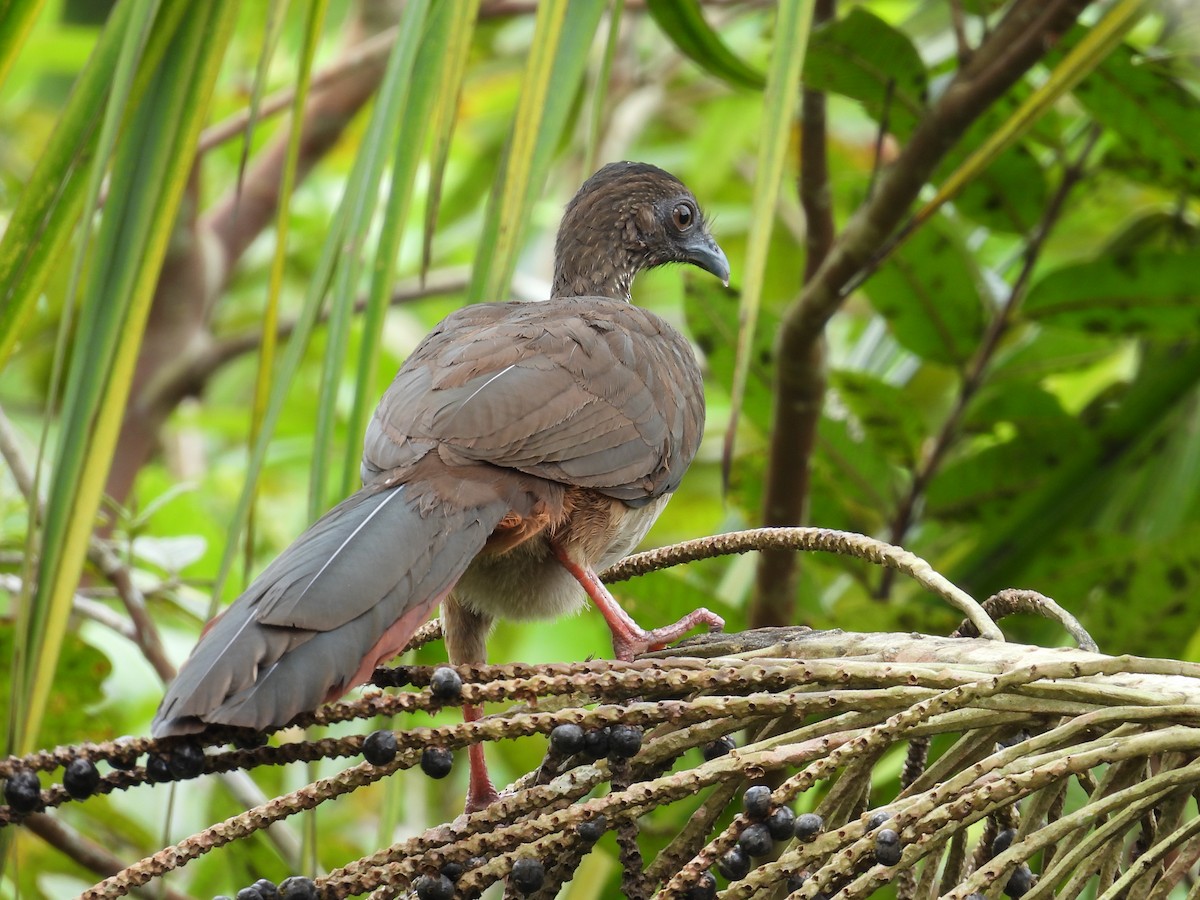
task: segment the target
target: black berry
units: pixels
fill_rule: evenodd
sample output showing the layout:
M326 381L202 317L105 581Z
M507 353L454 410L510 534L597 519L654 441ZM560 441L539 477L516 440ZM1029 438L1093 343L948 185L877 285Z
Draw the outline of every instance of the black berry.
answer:
M559 757L568 757L580 752L584 749L585 741L585 732L579 725L569 723L556 726L550 733L550 750Z
M132 752L125 754L115 754L107 759L108 762L111 767L118 770L128 770L132 769L137 765L139 758L139 754Z
M771 788L761 785L757 785L747 788L743 796L743 810L750 819L757 821L762 821L766 819L770 811L771 799Z
M201 746L194 742L183 742L171 748L167 760L173 778L182 780L196 777L204 772L205 755Z
M738 839L738 844L750 857L760 857L768 855L771 851L773 843L769 828L764 824L752 824L743 830Z
M539 889L544 882L545 872L541 861L534 858L523 858L515 861L512 868L510 878L512 884L523 894L529 894Z
M461 698L463 683L462 679L454 669L444 666L436 669L433 674L430 681L430 687L433 697L443 702L456 701Z
M875 856L878 863L887 866L894 866L900 862L902 850L899 834L895 830L886 828L880 830L875 837Z
M454 885L450 879L443 875L422 875L413 883L419 900L452 900L454 893Z
M796 816L790 807L781 806L769 815L766 821L766 825L772 838L777 841L784 841L793 836L796 819Z
M610 731L608 727L587 731L584 736L584 752L593 759L599 760L607 757L609 753L609 739Z
M89 758L76 758L67 764L64 770L63 784L69 795L76 800L83 800L93 795L100 782L100 775L95 765Z
M448 862L443 864L440 871L441 875L453 882L455 882L460 878L464 871L464 864L459 862Z
M1017 834L1016 830L1010 828L999 831L993 841L991 848L991 856L994 857L1006 851L1011 845Z
M627 725L617 725L610 728L609 741L609 756L618 759L626 759L631 758L637 754L641 748L643 734L641 728Z
M147 777L151 782L156 783L169 782L172 778L172 774L170 765L167 759L163 756L159 754L152 754L147 757L146 764L146 771Z
M292 876L279 883L278 889L281 900L318 900L316 885L311 879L303 876Z
M1023 863L1013 871L1004 889L1004 893L1011 898L1017 898L1023 896L1033 887L1035 879L1028 865Z
M996 746L1000 749L1005 749L1014 746L1027 740L1031 737L1027 729L1021 729L998 741Z
M736 745L732 737L728 736L723 736L706 745L701 748L702 756L707 762L720 757L727 754L735 749Z
M431 778L440 779L446 777L451 771L453 764L453 755L451 751L443 748L427 748L422 752L420 765L423 772Z
M687 900L715 900L717 889L717 883L715 877L709 872L705 872L694 885L691 886L686 895Z
M10 774L6 782L4 792L5 800L14 811L21 813L33 812L42 808L41 789L40 781L35 772L25 769L17 769Z
M742 879L749 873L751 865L749 856L740 846L736 846L719 858L717 865L719 871L723 877L732 882Z
M482 856L475 856L468 859L464 867L468 870L479 868L487 863L487 858Z
M589 843L596 843L607 829L607 821L605 815L599 815L591 819L583 822L578 825L576 830L580 837Z
M797 872L787 877L786 886L788 892L792 893L801 889L807 880L807 875L802 872Z
M868 818L866 827L867 831L872 831L878 828L891 819L891 813L886 811L881 810L874 813Z
M235 900L265 900L260 892L254 885L240 889L235 896Z
M368 734L363 742L362 751L364 759L373 766L383 766L393 761L397 755L398 747L395 733L387 729L381 729Z
M278 889L275 883L265 878L261 878L254 883L254 887L258 889L264 900L279 900L279 894Z
M794 832L796 837L801 840L808 840L814 837L822 831L824 827L823 819L820 815L813 813L806 813L797 817L794 828Z

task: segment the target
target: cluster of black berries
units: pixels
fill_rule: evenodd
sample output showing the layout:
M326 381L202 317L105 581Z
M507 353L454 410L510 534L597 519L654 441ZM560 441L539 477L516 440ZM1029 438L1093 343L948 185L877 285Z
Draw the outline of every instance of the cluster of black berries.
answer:
M317 900L318 896L316 885L310 878L299 876L293 876L285 879L277 885L264 877L237 892L233 900ZM232 900L227 895L219 895L213 900Z
M452 900L456 890L455 885L465 872L483 865L487 861L482 857L473 857L465 863L449 862L444 864L436 874L427 873L420 876L413 882L413 888L419 900ZM545 871L542 862L535 858L521 858L514 862L509 877L510 884L522 895L528 895L538 890L545 882Z
M364 758L368 763L377 766L383 766L393 761L398 752L398 743L394 732L383 729L371 733L364 739L362 750ZM430 777L437 779L445 778L453 768L453 753L449 749L429 747L422 751L420 765L423 772Z
M185 741L173 743L168 749L150 755L146 762L147 777L153 783L194 778L203 773L205 765L205 753L198 743ZM44 807L41 784L35 771L18 767L5 779L4 800L15 813L26 814L41 811ZM101 783L101 775L94 761L86 757L77 757L64 766L62 784L68 795L76 801L86 800L96 792ZM114 769L131 770L138 762L138 754L112 756L108 761Z
M1014 869L1005 885L1004 892L1008 897L1018 898L1029 892L1037 880L1027 863L1022 863ZM1015 829L1008 828L999 831L992 843L990 856L994 858L1007 850L1018 835Z
M574 724L561 724L550 732L550 750L553 755L563 759L580 753L593 760L608 758L620 760L635 757L642 747L643 732L640 727L625 725L616 725L585 731L581 726Z

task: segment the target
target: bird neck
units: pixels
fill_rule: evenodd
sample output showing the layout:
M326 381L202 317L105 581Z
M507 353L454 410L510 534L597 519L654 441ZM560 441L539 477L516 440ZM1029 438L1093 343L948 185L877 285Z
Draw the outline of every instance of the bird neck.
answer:
M630 301L632 281L641 267L624 246L614 243L611 237L604 239L613 229L562 229L556 246L555 267L551 297L600 296Z

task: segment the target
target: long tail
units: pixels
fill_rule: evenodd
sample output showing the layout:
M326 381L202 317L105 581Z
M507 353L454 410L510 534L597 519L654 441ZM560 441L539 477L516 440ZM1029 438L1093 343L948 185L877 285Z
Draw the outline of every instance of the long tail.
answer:
M444 502L426 485L418 482L387 489L363 488L318 520L258 577L242 596L210 625L166 693L151 728L155 737L196 732L213 723L260 729L280 725L342 693L369 675L377 655L396 651L447 594L512 505L494 490L470 491L468 501Z

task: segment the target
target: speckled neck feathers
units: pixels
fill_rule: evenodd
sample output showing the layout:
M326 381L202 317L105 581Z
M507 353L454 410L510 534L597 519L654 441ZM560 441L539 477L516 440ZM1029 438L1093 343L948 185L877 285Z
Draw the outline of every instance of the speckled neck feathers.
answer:
M629 301L633 279L642 269L673 261L667 247L658 247L649 227L658 201L677 195L690 197L686 187L669 173L645 163L621 162L607 165L586 181L566 208L559 230L555 251L556 264L551 297L600 296Z

